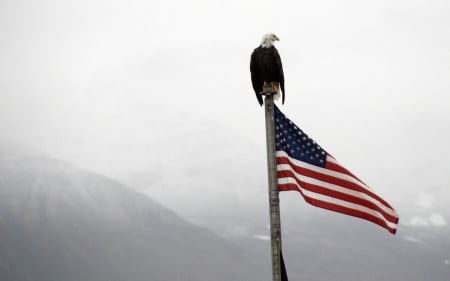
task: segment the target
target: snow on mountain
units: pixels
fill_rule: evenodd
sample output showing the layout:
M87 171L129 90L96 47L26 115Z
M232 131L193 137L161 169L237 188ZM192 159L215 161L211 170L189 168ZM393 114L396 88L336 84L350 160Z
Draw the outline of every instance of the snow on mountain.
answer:
M0 280L34 280L228 280L263 280L265 275L256 262L248 258L238 247L207 230L190 224L171 211L150 199L110 179L78 169L60 161L42 156L0 150Z
M255 202L247 204L252 198L226 197L223 202L217 201L218 206L237 200L227 208L213 208L214 202L204 201L213 195L188 198L186 203L197 205L197 217L181 214L201 223L227 239L222 238L203 228L196 227L143 194L137 193L111 179L78 169L57 160L35 154L13 153L7 150L0 150L0 273L3 280L141 280L149 276L155 280L270 280L270 248L268 238L268 208L265 204L266 190L260 190ZM379 227L368 222L306 205L297 192L281 193L281 208L284 256L289 276L292 280L431 280L446 281L450 275L450 231L447 214L439 205L440 197L430 192L417 193L416 200L411 200L411 209L400 207L401 218L398 233L394 236ZM184 180L184 172L178 173L179 179L168 179L181 182L176 191L200 183L201 170L192 169L192 179ZM165 193L175 192L162 185L157 170L145 177L152 183L149 188L163 188ZM215 184L226 185L226 181L219 179ZM249 178L242 177L242 189ZM256 182L252 188L263 188ZM238 164L231 169L240 169Z

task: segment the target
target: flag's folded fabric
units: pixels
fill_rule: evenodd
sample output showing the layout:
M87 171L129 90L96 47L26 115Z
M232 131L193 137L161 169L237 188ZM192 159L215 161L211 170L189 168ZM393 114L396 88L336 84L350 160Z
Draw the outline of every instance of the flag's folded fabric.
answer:
M283 257L282 252L280 249L280 255L281 271L281 281L288 281L287 273L286 270Z

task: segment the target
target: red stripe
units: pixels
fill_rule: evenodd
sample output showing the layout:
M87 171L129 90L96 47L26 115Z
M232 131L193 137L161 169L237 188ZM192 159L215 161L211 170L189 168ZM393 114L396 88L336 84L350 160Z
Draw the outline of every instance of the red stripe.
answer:
M353 209L348 208L343 206L334 204L309 197L305 196L298 188L295 184L284 184L280 186L280 190L286 191L291 190L300 192L306 202L314 206L329 210L348 215L367 220L372 222L386 229L393 234L397 233L396 232L396 228L389 227L385 221L377 217L372 216L369 214ZM391 222L398 224L398 218L397 217L396 220Z
M346 174L356 179L365 185L367 185L365 183L348 170L344 167L337 163L329 162L331 161L326 161L326 163L325 168L331 170L342 173ZM392 208L389 203L374 193L372 193L375 197L373 198L377 198L377 200L381 202L385 205L392 209Z
M334 171L343 173L348 175L354 178L359 181L363 184L367 186L365 183L348 170L344 167L339 164L328 161L327 160L325 167L325 169L333 170ZM382 198L380 197L376 194L371 191L370 192L374 198L381 202L386 206L392 209L393 209L391 205Z
M347 194L332 190L316 185L304 182L296 178L293 172L285 170L286 171L281 171L277 172L277 178L284 178L288 177L292 178L297 182L298 186L304 189L315 193L324 195L352 203L369 208L380 213L389 221L394 222L398 219L397 218L383 211L380 207L373 203L364 199L353 196ZM304 197L306 197L298 187L297 191L301 192Z
M362 187L357 184L338 178L328 175L313 171L306 168L299 167L292 163L289 158L285 157L276 157L276 164L286 164L290 166L293 170L299 174L309 177L313 178L333 184L340 186L340 187L363 193L379 201L387 207L391 209L393 208L390 205L377 195L370 191Z
M301 193L302 193L299 189L297 185L292 183L287 183L285 184L279 184L278 186L278 190L281 191L297 191Z
M379 218L357 210L348 208L343 206L330 203L308 197L304 197L305 201L315 206L329 210L348 215L356 217L370 221L386 229L390 232L394 234L396 233L396 228L392 228L387 225L386 222ZM398 218L395 222L393 223L398 223Z
M326 161L325 169L326 169L342 173L346 174L356 179L361 182L362 182L361 180L348 170L342 166L336 163L330 162L331 161Z

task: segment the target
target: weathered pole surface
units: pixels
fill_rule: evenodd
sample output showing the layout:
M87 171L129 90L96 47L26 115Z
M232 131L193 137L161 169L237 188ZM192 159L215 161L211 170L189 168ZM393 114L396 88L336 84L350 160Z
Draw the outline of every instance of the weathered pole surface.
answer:
M275 93L269 88L270 90L264 89L265 101L266 140L267 148L268 174L269 190L269 202L270 220L271 242L272 264L272 281L281 281L281 262L280 258L281 250L281 231L280 220L279 197L276 172L275 138L274 115L274 107L273 96Z

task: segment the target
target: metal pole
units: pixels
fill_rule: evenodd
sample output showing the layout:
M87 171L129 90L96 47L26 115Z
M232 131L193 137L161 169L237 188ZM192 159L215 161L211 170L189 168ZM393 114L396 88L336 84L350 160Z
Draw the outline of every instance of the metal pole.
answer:
M267 154L268 168L269 198L271 242L272 264L272 281L281 281L281 263L280 259L281 247L281 232L280 221L279 198L276 173L275 139L274 116L274 111L273 92L265 93L265 109L266 131Z

